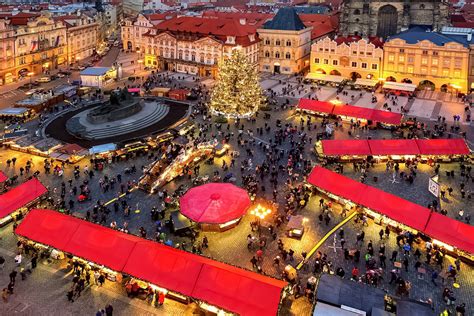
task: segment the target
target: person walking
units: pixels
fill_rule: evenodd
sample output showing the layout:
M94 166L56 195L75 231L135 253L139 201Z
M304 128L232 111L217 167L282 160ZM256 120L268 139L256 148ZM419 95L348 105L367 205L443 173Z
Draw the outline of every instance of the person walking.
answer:
M17 275L17 271L15 270L11 270L13 271L9 274L10 282L14 284L15 282L16 277Z
M111 304L108 304L105 308L105 312L106 316L112 316L113 314L113 308Z

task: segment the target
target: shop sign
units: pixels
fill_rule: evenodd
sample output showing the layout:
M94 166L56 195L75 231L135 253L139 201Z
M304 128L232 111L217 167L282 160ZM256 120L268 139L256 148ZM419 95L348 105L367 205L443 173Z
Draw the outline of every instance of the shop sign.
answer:
M438 176L434 176L430 178L429 179L429 185L428 189L430 193L432 193L435 197L439 197L440 190L440 186L438 182Z

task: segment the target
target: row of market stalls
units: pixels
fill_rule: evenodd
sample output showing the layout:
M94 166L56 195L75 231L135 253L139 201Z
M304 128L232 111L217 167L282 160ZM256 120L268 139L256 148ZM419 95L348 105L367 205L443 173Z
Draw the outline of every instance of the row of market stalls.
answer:
M390 139L368 140L326 140L318 141L316 145L316 151L320 157L337 157L341 160L348 161L363 159L368 156L372 156L378 159L384 159L389 158L397 160L412 158L419 156L423 158L434 157L449 161L460 156L471 154L469 147L464 139L456 138L458 139Z
M318 115L340 117L346 120L361 120L369 125L376 123L389 126L398 126L402 124L403 115L399 113L354 106L350 105L345 105L323 101L307 99L300 99L296 109L298 110Z
M7 191L6 193L0 194L0 226L3 226L12 221L19 213L25 214L30 206L36 202L47 193L47 189L37 178L33 178ZM5 182L8 178L2 173L0 175L0 183Z
M63 84L65 85L60 85L49 91L45 91L39 90L27 98L16 102L14 107L25 108L38 113L42 110L53 106L77 94L77 86Z
M108 279L120 281L129 276L137 281L142 286L166 294L166 297L185 303L195 300L201 308L214 314L224 314L228 312L244 315L277 315L284 288L288 286L286 282L239 268L158 243L95 224L51 210L31 210L14 232L37 247L51 248L74 257L95 269L99 269L106 274Z
M326 194L331 198L350 207L361 206L367 214L378 222L389 225L395 230L403 229L416 234L420 233L433 239L433 243L444 248L453 255L457 255L471 262L474 261L474 227L470 225L429 210L429 209L408 201L397 196L359 182L317 165L308 176L307 182Z

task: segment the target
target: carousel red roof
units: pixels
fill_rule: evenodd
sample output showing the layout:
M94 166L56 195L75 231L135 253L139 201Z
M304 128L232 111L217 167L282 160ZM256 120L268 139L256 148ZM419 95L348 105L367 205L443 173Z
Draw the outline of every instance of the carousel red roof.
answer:
M180 198L180 212L185 216L198 223L217 224L222 224L240 218L245 214L251 203L247 191L232 184L228 183L209 183L191 189Z
M279 307L281 291L288 283L246 270L232 266L161 244L130 235L71 216L65 215L53 210L32 210L18 226L15 233L29 239L110 268L118 272L125 273L137 278L178 293L204 301L210 304L241 315L276 315Z
M14 212L20 208L25 206L33 202L38 198L47 192L47 190L37 178L32 178L32 179L8 191L0 196L0 218L4 218Z

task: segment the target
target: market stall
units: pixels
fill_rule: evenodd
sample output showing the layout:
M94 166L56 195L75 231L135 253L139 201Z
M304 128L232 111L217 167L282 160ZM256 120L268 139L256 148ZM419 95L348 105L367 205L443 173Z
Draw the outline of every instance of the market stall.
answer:
M419 157L424 161L431 159L437 160L441 159L448 162L465 155L470 155L470 150L464 139L457 139L451 138L449 139L391 139L369 140L324 140L316 142L316 152L322 157L337 157L342 161L350 161L364 158L370 156L382 160L390 159L395 160L404 160Z
M286 227L288 237L294 238L301 239L304 233L305 228L304 227L304 217L301 215L292 215L294 216L290 216L290 218L287 224L287 229Z
M13 188L5 193L0 195L0 226L3 226L15 219L20 213L23 215L28 211L28 207L35 203L40 198L47 193L47 190L36 177ZM4 176L2 173L0 177Z
M186 89L173 89L175 90L170 90L168 93L168 97L175 100L180 101L185 101L190 93L190 91Z
M39 246L46 247L73 256L105 274L112 281L122 282L122 274L130 276L127 282L127 287L132 282L141 282L134 286L152 290L152 295L164 295L168 298L187 303L193 298L201 308L214 315L230 312L245 315L277 315L284 287L288 286L286 282L268 277L193 254L171 247L124 233L51 210L32 210L18 226L15 233L22 238L31 242L34 247Z
M436 240L439 246L448 245L444 248L454 255L460 256L465 260L473 261L474 257L474 231L471 226L437 213L433 213L429 209L403 199L399 197L376 188L366 185L344 176L319 166L312 170L306 181L337 201L350 201L363 207L363 211L370 217L374 219L376 223L389 225L393 230L400 231L409 231L416 235L420 233ZM450 227L452 230L446 231L445 227ZM442 226L443 220L447 226Z
M50 154L50 157L60 161L63 161L68 162L73 164L78 162L83 159L83 158L89 154L88 150L83 148L80 146L76 144L67 144L60 147Z
M340 86L344 84L347 80L347 79L342 76L333 75L329 75L321 73L308 73L305 78L307 80L314 81L320 84L323 84L328 83L334 86Z
M355 82L354 83L354 87L357 89L366 89L375 90L379 84L379 81L375 79L369 79L357 78Z
M383 92L385 93L389 93L397 95L401 95L414 96L417 87L415 84L396 82L386 81L383 86Z
M185 193L180 199L180 212L193 221L200 224L203 230L222 231L235 227L239 222L241 218L247 211L250 206L251 202L249 197L247 191L232 184L228 183L210 183L192 188Z
M307 112L318 115L337 117L347 121L355 120L359 120L365 124L372 125L377 124L383 127L390 128L394 126L398 126L402 124L403 115L399 113L354 106L350 105L336 104L329 102L306 99L300 99L296 110Z
M150 92L150 93L152 96L161 97L167 97L170 90L171 90L170 88L162 87L154 87Z

